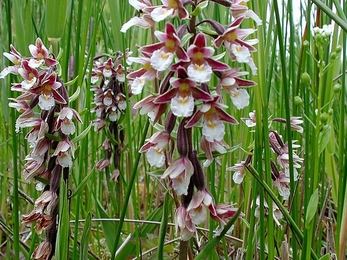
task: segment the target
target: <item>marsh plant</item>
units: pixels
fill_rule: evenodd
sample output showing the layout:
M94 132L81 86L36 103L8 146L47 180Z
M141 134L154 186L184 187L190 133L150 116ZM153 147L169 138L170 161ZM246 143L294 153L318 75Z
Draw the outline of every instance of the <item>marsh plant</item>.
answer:
M3 57L0 61L1 73L0 147L3 158L0 163L0 188L1 211L0 217L1 259L161 259L345 259L347 218L346 201L346 103L347 39L346 6L344 1L319 1L189 0L69 1L63 0L29 1L5 1L0 6Z

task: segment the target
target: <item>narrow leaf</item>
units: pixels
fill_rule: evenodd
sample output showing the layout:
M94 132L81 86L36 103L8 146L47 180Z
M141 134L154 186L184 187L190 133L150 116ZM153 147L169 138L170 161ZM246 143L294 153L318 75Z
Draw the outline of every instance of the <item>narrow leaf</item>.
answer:
M311 195L307 208L305 219L305 228L309 228L309 226L315 215L317 210L318 204L318 189L316 189L314 193Z
M89 239L91 228L91 219L92 217L90 212L89 212L86 219L84 226L82 235L81 240L80 256L79 259L81 260L88 259L88 251Z

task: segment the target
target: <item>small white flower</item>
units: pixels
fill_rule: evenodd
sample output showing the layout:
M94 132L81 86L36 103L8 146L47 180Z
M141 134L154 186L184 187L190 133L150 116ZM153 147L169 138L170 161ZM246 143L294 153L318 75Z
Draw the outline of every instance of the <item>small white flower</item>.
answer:
M179 95L171 99L171 109L173 114L179 117L181 116L186 117L188 117L192 115L194 108L194 98L190 95L183 97Z
M207 141L212 142L216 140L217 141L222 141L225 133L225 127L223 123L217 120L212 120L214 121L205 121L203 124L202 134L204 135Z
M132 82L131 86L131 90L132 94L136 95L141 93L145 84L146 81L145 80L143 77L138 77Z

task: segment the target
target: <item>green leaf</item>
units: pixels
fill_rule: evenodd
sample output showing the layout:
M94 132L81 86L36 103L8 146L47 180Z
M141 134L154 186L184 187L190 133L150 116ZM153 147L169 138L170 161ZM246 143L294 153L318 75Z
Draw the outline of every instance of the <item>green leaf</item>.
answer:
M89 239L91 228L91 219L92 217L90 212L89 212L86 219L84 226L82 235L81 240L80 256L79 259L82 260L88 259L88 253Z
M63 35L66 22L67 8L68 0L46 0L46 23L45 21L46 29L46 33L48 38L55 39L60 39Z
M107 246L110 252L112 252L113 246L115 242L115 235L117 228L116 224L115 222L107 221L101 221L101 224L105 238ZM98 213L100 218L106 219L110 219L103 207L98 199L97 200L97 207Z
M319 154L321 154L326 147L330 139L331 131L331 126L329 125L324 125L322 130L319 134L318 140L318 144Z
M66 86L71 86L72 85L77 81L78 77L77 75L75 78L63 84Z
M196 16L200 15L201 11L205 8L207 7L209 2L208 1L204 1L199 3L191 14L192 16Z
M80 88L79 85L73 95L72 94L69 98L69 102L72 102L77 99L80 93Z
M326 254L320 258L318 259L321 260L328 260L332 259L330 254L328 253Z
M70 229L69 216L69 210L67 198L67 187L65 182L62 178L60 182L59 199L59 219L57 235L56 248L56 259L68 259L69 243L69 233Z
M219 235L214 238L204 246L200 253L199 253L195 259L196 260L200 260L207 259L208 257L217 245L219 242L225 235L238 218L238 217L241 212L241 204L240 207L234 216L225 226L220 235Z
M90 130L92 126L92 123L90 123L88 127L83 131L79 135L72 139L72 143L75 143L81 140L87 135Z
M90 178L93 174L94 170L93 172L93 168L88 174L81 182L78 186L75 191L72 195L71 198L72 198L78 195L85 186Z
M307 207L305 219L305 228L307 228L307 230L310 226L310 222L311 223L316 213L318 206L318 189L316 189L314 193L311 196Z
M170 197L168 191L165 196L164 202L162 219L160 227L159 236L158 252L157 256L158 260L160 260L164 258L164 245L167 229L168 223L169 207Z

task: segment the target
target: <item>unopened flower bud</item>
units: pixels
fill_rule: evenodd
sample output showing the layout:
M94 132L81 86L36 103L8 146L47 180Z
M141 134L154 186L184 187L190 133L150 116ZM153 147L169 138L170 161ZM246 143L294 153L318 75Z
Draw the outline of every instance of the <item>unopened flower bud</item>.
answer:
M192 179L195 185L198 190L204 190L205 188L205 179L201 165L198 159L196 150L195 150L191 152L191 157L190 159L193 165L194 169L194 173L192 177Z
M329 117L329 115L325 112L323 113L322 113L320 117L320 121L324 124L328 121Z
M309 41L305 40L303 43L304 46L307 47L309 46Z
M311 80L310 76L307 72L303 72L305 73L302 73L301 78L301 82L305 84L309 84Z
M341 52L342 48L342 46L341 45L337 45L336 49L335 50L335 51L337 54Z
M185 120L183 120L180 124L178 129L177 136L177 149L180 155L180 156L185 157L188 155L188 140L187 136L186 129L184 126L185 124Z
M166 118L165 123L165 131L170 134L172 131L174 129L177 117L173 114L171 110L170 110Z
M335 92L336 94L340 93L341 89L342 88L340 84L335 84L333 87L334 94Z
M303 104L303 100L300 98L302 97L296 96L294 98L294 104L297 106L302 106Z
M330 55L330 59L333 60L335 60L337 57L337 53L336 52L332 52Z
M328 110L328 113L331 117L333 114L333 109L331 108Z

